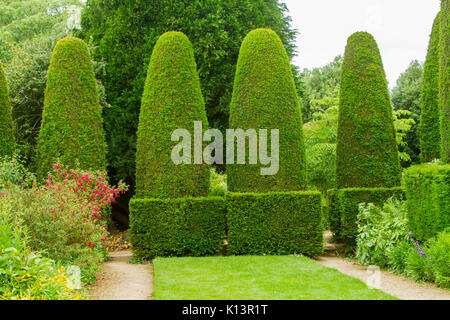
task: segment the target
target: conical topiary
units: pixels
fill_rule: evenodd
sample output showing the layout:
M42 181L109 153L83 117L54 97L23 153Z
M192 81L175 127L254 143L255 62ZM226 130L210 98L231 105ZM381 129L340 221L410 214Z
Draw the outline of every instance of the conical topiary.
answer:
M440 27L440 95L441 117L441 139L442 143L441 154L441 158L444 163L450 163L450 60L450 4L450 0L441 0Z
M305 188L305 157L301 110L287 53L278 35L270 29L257 29L250 32L244 39L240 49L230 110L230 129L254 129L259 135L259 129L267 129L267 154L271 154L271 129L279 129L279 165L278 172L273 175L262 175L261 168L267 168L271 165L264 165L260 163L261 158L254 164L249 164L249 139L246 139L246 159L245 164L233 164L227 163L228 185L231 192L262 192L300 190ZM261 141L257 141L259 146Z
M187 37L182 32L167 32L159 38L153 50L150 62L142 100L137 137L136 168L136 197L165 198L173 198L191 196L206 196L209 188L209 167L205 164L194 164L194 158L191 153L192 163L175 164L171 157L172 151L179 142L171 140L172 134L176 129L186 129L194 140L194 121L201 121L203 129L206 130L208 126L204 102L201 91L199 78L192 45ZM194 148L193 141L190 147Z
M441 145L440 120L439 91L439 47L440 25L440 16L438 14L434 21L429 43L428 51L424 67L424 76L422 93L421 98L421 114L419 132L422 162L427 162L440 157Z
M67 37L58 41L54 49L47 75L47 81L41 127L37 143L37 161L39 177L44 177L52 167L58 157L65 166L74 167L78 162L82 170L106 170L105 155L105 141L102 123L101 108L97 91L93 68L87 45L83 40L72 37Z
M0 156L11 155L14 151L15 142L13 132L12 112L10 103L9 99L8 90L6 79L4 72L2 63L0 61Z
M359 187L391 187L400 185L400 168L394 128L391 102L381 58L377 44L371 34L364 32L356 32L348 39L341 74L341 85L339 99L339 117L338 126L336 176L338 188Z

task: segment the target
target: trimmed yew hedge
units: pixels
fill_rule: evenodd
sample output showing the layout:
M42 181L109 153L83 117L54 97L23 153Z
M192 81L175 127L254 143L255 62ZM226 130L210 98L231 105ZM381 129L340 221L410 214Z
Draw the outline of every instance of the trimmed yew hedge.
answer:
M408 224L414 238L419 240L424 241L434 236L441 231L450 226L450 164L445 165L429 164L422 164L424 165L414 166L409 168L405 171L404 180L406 194L407 198L408 216Z
M400 185L401 177L401 172L393 122L392 107L385 74L378 46L373 36L365 32L357 32L349 37L342 66L339 100L339 116L337 136L336 167L336 178L337 188L373 188L377 187L388 188Z
M444 163L450 163L450 0L441 0L440 27L440 95L441 117L441 140L442 144L441 153L441 158Z
M7 84L6 79L4 72L2 63L0 61L0 156L10 155L14 152L15 142L13 131L12 111L10 102L9 97Z
M102 121L102 110L99 99L92 63L87 45L83 40L73 37L67 37L58 41L54 49L47 74L47 80L41 126L36 146L37 156L38 174L40 178L46 177L47 173L51 170L58 157L66 166L75 167L78 161L82 169L89 170L106 170L106 146Z
M148 68L148 72L142 99L137 135L136 158L136 196L143 198L170 198L203 197L208 195L209 183L209 169L207 164L173 164L171 157L172 149L179 143L170 140L175 129L187 129L194 138L194 121L202 121L204 130L208 130L208 122L192 45L185 34L171 31L161 35L154 47Z
M377 205L382 205L388 198L393 197L404 199L404 189L401 187L394 187L392 188L356 188L334 189L328 190L329 214L328 216L331 230L334 234L335 239L342 241L351 246L355 244L355 240L358 232L356 222L358 211L358 204L363 202L366 203L373 203Z
M230 106L230 129L257 129L268 129L268 151L270 155L270 129L279 129L279 171L274 175L261 175L260 170L265 165L257 164L248 164L248 142L246 146L247 161L246 165L238 164L227 164L228 184L230 192L263 192L303 190L306 185L305 171L306 166L301 109L288 56L280 39L276 33L269 29L257 29L248 33L241 46L237 66L232 98Z
M419 128L419 132L421 152L421 157L423 162L428 162L434 159L439 159L441 150L440 108L439 101L439 70L440 66L439 57L440 20L439 13L434 21L426 59L424 66L423 85L421 96L421 111Z
M320 192L312 191L304 192L294 191L292 192L273 192L264 194L250 193L227 193L225 198L228 212L228 240L230 252L235 255L256 254L302 254L310 256L320 255L323 251L322 199Z
M219 197L211 197L209 198L146 199L133 198L130 202L130 223L131 243L133 244L135 256L146 259L152 259L158 256L196 256L213 255L219 253L223 247L226 225L226 209L224 199Z

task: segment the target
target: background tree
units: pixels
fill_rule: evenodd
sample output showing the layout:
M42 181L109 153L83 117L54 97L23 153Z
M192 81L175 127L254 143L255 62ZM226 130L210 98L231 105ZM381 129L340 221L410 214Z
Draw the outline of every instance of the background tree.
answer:
M166 0L150 1L143 0L131 1L99 0L88 0L86 9L82 12L82 29L80 36L97 48L94 54L95 60L105 64L105 74L98 74L106 88L107 98L112 107L105 109L104 115L109 151L109 172L115 180L124 179L129 185L134 186L135 162L135 142L141 96L143 91L147 65L153 48L159 36L167 31L175 30L185 33L193 44L196 59L209 122L212 127L224 130L228 126L229 110L237 59L240 46L244 37L249 31L258 27L272 28L281 38L289 56L293 56L296 31L292 29L286 6L279 0L220 0L170 1Z
M208 130L208 123L193 51L192 45L186 36L179 32L167 32L160 37L154 48L148 69L148 74L143 95L137 135L136 171L136 197L163 198L191 197L207 196L209 187L209 167L205 164L174 164L171 158L172 150L179 143L171 141L170 137L175 130L180 128L187 129L194 138L194 121L202 121L204 130ZM189 147L190 159L194 160Z
M413 163L420 163L420 147L418 127L419 127L421 111L420 99L421 95L423 79L423 67L417 60L413 60L406 70L401 74L397 80L396 85L392 91L392 103L395 111L402 110L406 110L410 113L401 112L397 114L400 119L410 119L414 120L414 123L404 138L405 144L399 146L399 151L408 155L407 157L402 159L401 163L403 167L409 166Z
M336 176L338 188L359 187L391 187L400 185L400 168L392 114L392 108L385 74L379 50L373 36L365 32L358 32L349 37L346 48L342 67L341 86L339 101L339 115L337 145Z
M422 161L427 162L440 158L441 145L440 122L439 89L439 48L440 26L440 15L438 14L434 21L430 38L426 60L424 66L423 81L423 85L421 97L421 113L419 129L420 143Z
M73 168L79 163L82 170L99 170L104 171L106 167L105 154L105 142L101 115L101 111L93 69L87 45L80 39L72 37L67 37L58 41L53 52L48 72L41 128L38 139L37 150L38 177L46 177L58 157L65 166Z
M5 77L2 63L0 61L0 156L11 155L13 154L15 146L15 141L13 133L13 127L11 109L6 79Z
M441 139L442 145L441 154L441 158L444 163L450 163L450 86L450 13L450 0L442 0L441 3L440 26L440 95L441 117Z
M246 143L246 164L227 164L227 175L229 190L233 192L260 192L298 190L306 188L305 173L306 165L301 110L287 53L280 39L275 32L269 29L257 29L250 32L245 38L240 49L230 109L230 129L255 129L258 135L258 129L268 129L267 139L270 141L270 129L279 129L279 171L274 175L261 175L260 169L265 166L258 164L248 164L249 147ZM268 142L268 153L270 153L270 142Z

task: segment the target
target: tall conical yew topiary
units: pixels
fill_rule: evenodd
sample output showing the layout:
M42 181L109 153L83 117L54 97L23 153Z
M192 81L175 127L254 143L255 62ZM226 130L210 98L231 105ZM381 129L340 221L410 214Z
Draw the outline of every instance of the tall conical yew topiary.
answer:
M148 68L148 72L142 99L137 136L136 169L136 196L154 198L174 198L191 196L195 197L207 195L209 186L209 167L205 164L195 164L191 151L194 147L194 121L201 121L203 129L206 130L208 126L204 101L202 96L192 44L183 33L171 31L164 34L159 38L154 48ZM186 129L191 135L191 147L188 151L193 161L189 163L175 164L172 160L172 151L179 141L171 141L172 133L178 129Z
M372 35L365 32L356 32L348 39L341 74L341 85L339 99L339 117L338 126L336 176L338 188L359 187L391 187L400 185L400 178L401 174L394 128L391 102L381 58L377 44Z
M422 161L427 162L440 157L441 145L440 118L439 93L439 49L440 27L440 15L438 14L434 21L429 43L428 51L424 67L424 76L422 93L421 98L421 113L419 131Z
M67 37L58 41L54 49L48 70L41 127L37 143L37 164L39 177L45 177L48 171L51 170L57 158L67 166L73 167L79 163L81 169L90 170L106 170L105 155L105 142L100 105L92 63L86 43L82 40L74 37Z
M441 158L444 163L450 163L450 60L450 0L441 0L440 27L440 95L441 117L441 139L442 143L441 154Z
M240 49L230 110L230 129L241 129L245 131L253 128L259 136L259 129L267 129L267 154L271 154L271 129L279 129L279 164L278 173L271 175L261 175L261 168L266 168L271 166L261 164L260 160L253 164L249 164L249 139L246 139L246 164L233 164L227 163L228 185L231 192L262 192L300 190L305 188L305 160L304 141L302 127L302 115L288 56L280 39L276 33L269 29L257 29L250 32L244 39ZM261 139L257 145L261 146ZM228 145L232 141L227 141Z
M11 155L14 151L15 142L13 132L12 112L9 97L7 84L2 63L0 61L0 156Z

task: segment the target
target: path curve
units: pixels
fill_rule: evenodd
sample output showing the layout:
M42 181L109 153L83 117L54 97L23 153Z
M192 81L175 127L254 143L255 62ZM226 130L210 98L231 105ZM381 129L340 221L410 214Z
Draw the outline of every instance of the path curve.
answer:
M153 291L153 265L149 264L131 264L128 262L133 253L129 250L110 252L111 261L104 262L103 268L98 277L95 286L90 290L89 295L91 300L147 300L152 299Z

